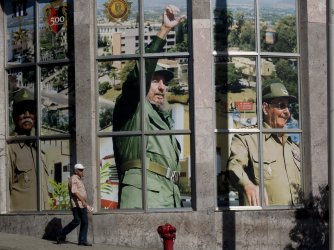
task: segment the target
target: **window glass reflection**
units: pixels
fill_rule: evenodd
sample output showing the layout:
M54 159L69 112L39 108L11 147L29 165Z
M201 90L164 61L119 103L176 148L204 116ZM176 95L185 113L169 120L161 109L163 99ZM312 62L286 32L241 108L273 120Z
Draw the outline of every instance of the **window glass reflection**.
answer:
M215 85L216 117L216 126L218 129L247 128L255 128L257 124L256 99L256 73L255 58L228 57L215 57Z
M25 69L23 70L10 70L8 73L8 83L9 119L9 133L11 136L26 135L30 135L32 136L36 134L36 124L37 118L36 116L37 108L35 96L35 82L36 78L34 70Z
M71 165L73 165L74 157L71 153L74 149L75 145L72 141L66 140L49 140L47 141L41 141L41 146L42 168L40 168L40 172L43 177L46 173L49 176L46 178L42 178L42 193L47 191L48 195L48 204L44 204L42 209L47 210L66 210L70 209L70 201L68 191L68 180L70 176L71 172Z
M189 129L189 96L188 73L188 60L184 58L171 58L167 59L159 59L158 61L151 59L146 60L147 73L146 75L147 79L147 100L145 107L146 116L145 120L146 129L152 130L161 129L167 130L172 129ZM158 129L149 119L153 119L160 124ZM158 118L160 114L162 118Z
M142 208L142 168L143 166L141 158L141 137L137 136L119 136L112 139L113 147L110 147L111 141L109 138L100 140L100 156L102 160L101 162L109 165L101 165L100 172L102 176L103 171L107 171L109 176L107 180L106 178L100 180L113 186L112 181L108 181L108 179L113 178L112 174L116 168L112 165L113 161L116 163L117 172L119 177L118 198L119 196L118 207L122 209L138 209ZM111 197L114 193L108 194L111 200ZM102 194L101 192L102 197L107 196L107 194ZM105 146L108 145L108 148Z
M28 0L26 1L21 1L24 3L17 3L17 1L5 1L5 9L7 14L6 18L7 24L7 62L10 64L20 64L27 63L35 61L35 52L34 47L35 41L34 36L35 32L34 25L34 0Z
M183 0L182 1L176 0L171 0L155 1L153 4L152 1L144 0L144 7L145 31L144 42L145 46L151 43L152 40L154 39L161 29L161 24L165 22L165 20L162 20L163 14L168 13L168 8L172 8L175 16L175 20L182 17L182 22L175 27L167 34L166 39L166 43L163 48L164 52L188 52L188 32L187 5L187 1ZM154 51L150 51L148 52L154 53Z
M273 113L275 114L280 111L283 113L285 120L275 122L284 122L284 124L282 125L266 122L271 128L299 128L299 117L298 88L298 63L297 59L275 58L267 58L261 60L261 74L263 87L261 91L265 91L262 98L263 100L262 108L264 112L277 111ZM281 109L276 105L280 102L287 104L287 109ZM273 115L272 112L268 115ZM263 118L267 117L270 118L264 115Z
M134 54L138 51L139 45L139 38L138 5L138 1L120 1L100 0L96 1L97 6L96 10L97 22L97 55L100 56L114 55L129 54Z
M43 67L41 70L41 96L42 132L43 135L61 134L67 134L74 131L74 96L73 75L72 68L67 66L55 66L53 67Z
M37 163L37 146L35 141L30 140L16 143L8 143L8 153L9 163L8 165L9 181L10 211L37 211L38 207L38 190ZM41 198L43 205L48 206L48 192L45 188ZM41 178L47 179L48 175L45 170ZM42 160L41 168L46 170L46 164Z
M108 132L113 130L117 131L134 130L140 130L140 120L131 117L132 112L139 111L140 91L138 73L138 66L136 61L132 60L130 61L111 61L99 62L98 65L99 116L100 131ZM133 126L127 126L126 123L130 119L134 120L132 121Z
M100 159L99 166L100 174L99 178L100 182L100 202L101 209L106 210L114 209L118 208L119 182L119 178L117 169L116 164L114 151L113 144L113 139L109 137L99 138L100 146Z
M261 50L271 52L290 52L297 53L297 36L296 13L296 0L288 0L283 3L266 0L259 0L260 14L260 23L261 45Z
M259 145L258 142L258 134L230 134L228 135L218 135L217 139L216 160L219 165L217 165L218 191L218 205L221 206L261 206L260 187L260 165L258 150ZM222 152L227 149L228 155ZM226 172L224 171L226 165Z
M186 207L191 207L191 186L190 182L191 178L190 160L190 136L182 135L168 135L166 136L148 136L146 153L147 161L147 202L148 208L165 208Z
M69 48L69 39L72 39L70 30L69 26L71 25L71 7L67 0L56 1L44 0L39 2L39 31L40 53L40 60L43 61L62 59L68 58L72 56L73 49Z
M240 1L223 0L213 0L214 26L214 46L215 50L220 51L255 51L255 9L254 0L243 0L241 4Z
M263 162L264 184L265 192L268 198L268 205L297 205L301 203L302 194L301 177L301 154L299 145L300 139L300 134L292 134L272 133L263 135Z

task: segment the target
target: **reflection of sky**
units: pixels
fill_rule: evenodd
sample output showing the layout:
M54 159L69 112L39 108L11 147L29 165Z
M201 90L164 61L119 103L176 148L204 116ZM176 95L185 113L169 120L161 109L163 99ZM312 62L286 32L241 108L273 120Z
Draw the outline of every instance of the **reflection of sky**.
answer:
M148 0L144 0L144 9L145 13L150 12L157 12L158 10L162 12L162 11L166 6L170 5L174 5L180 8L182 14L186 14L187 4L187 0L156 0L152 1ZM131 3L131 15L135 15L138 10L138 1L133 0L129 0L127 1ZM98 16L100 13L101 15L104 8L104 3L109 2L106 0L97 0L97 10Z
M145 8L149 7L153 7L154 8L159 7L163 8L168 5L175 5L181 8L186 8L187 4L187 0L153 0L155 1L148 0L144 0L144 2ZM129 0L127 1L133 3L130 5L138 9L138 0ZM108 2L106 1L108 0L97 0L97 6L102 8L104 3Z
M295 0L259 0L259 5L263 7L280 8L295 8ZM254 0L237 0L239 1L231 0L212 0L213 8L222 8L228 6L243 6L248 5L248 7L250 6L254 6Z

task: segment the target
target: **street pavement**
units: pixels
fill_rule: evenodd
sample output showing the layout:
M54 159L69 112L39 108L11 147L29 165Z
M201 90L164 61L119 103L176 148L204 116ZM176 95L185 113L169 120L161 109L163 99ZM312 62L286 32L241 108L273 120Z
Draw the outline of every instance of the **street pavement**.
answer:
M93 244L93 246L81 246L77 245L77 242L72 242L68 241L68 242L62 244L58 244L54 241L45 240L40 238L30 236L4 233L0 232L0 250L65 250L63 249L72 250L78 249L97 250L143 250L142 248L124 247L114 246L106 244ZM155 250L164 249L162 244L160 249L144 249L147 250Z

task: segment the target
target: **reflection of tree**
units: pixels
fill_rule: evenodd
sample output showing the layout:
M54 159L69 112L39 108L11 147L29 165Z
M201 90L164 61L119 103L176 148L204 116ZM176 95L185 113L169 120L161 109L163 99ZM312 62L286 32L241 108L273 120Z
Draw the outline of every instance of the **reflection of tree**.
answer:
M109 77L113 79L113 86L115 86L115 80L117 76L116 69L115 68L111 68L110 72L109 73Z
M113 108L109 107L111 108L105 108L100 110L99 119L100 129L103 129L111 125L111 121L113 120Z
M103 95L109 90L112 88L109 83L110 82L101 82L103 83L99 83L99 95Z
M226 49L228 40L229 31L233 24L233 13L230 11L226 11L228 10L224 9L220 11L215 11L216 17L215 19L218 20L215 25L214 29L215 41L215 47L219 49Z
M295 227L291 230L289 234L291 239L293 243L288 244L284 249L287 250L304 250L302 249L314 250L329 249L329 191L328 186L319 186L319 196L311 196L307 199L303 200L304 205L304 209L298 209L295 213Z
M124 66L120 72L119 71L119 76L121 83L124 83L125 79L126 80L129 73L130 72L132 71L135 66L136 61L128 61Z
M188 44L187 25L187 21L184 21L184 22L177 26L175 31L176 35L176 42L175 46L174 46L167 51L172 52L187 52L188 50Z
M216 67L216 85L221 85L225 91L226 91L233 86L235 86L239 84L239 79L243 78L242 77L242 68L236 68L235 64L233 63L225 63L223 64L217 64Z
M285 52L296 52L297 50L297 40L296 21L296 17L293 15L288 15L283 17L275 24L274 28L276 36L275 37L275 41L273 44L261 43L261 45L262 49L266 51ZM265 38L267 27L268 29L267 25L262 25L261 29L261 33L262 41L265 41Z

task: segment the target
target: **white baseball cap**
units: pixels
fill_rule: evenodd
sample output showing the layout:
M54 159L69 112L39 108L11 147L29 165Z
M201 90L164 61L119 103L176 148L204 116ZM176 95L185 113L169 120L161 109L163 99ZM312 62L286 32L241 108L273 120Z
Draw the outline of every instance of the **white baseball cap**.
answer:
M79 163L77 164L75 164L74 169L78 169L82 170L86 168L81 164Z

